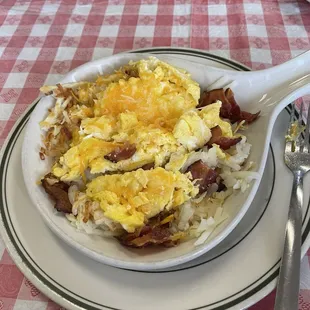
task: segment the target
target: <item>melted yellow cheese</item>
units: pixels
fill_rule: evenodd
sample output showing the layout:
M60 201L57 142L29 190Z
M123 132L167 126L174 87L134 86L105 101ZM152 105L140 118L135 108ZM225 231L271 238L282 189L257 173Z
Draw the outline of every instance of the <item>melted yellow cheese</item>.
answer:
M142 60L136 63L130 64L131 68L135 68L139 74L138 78L132 77L127 80L121 79L116 82L110 83L104 91L98 95L99 99L95 102L94 109L95 116L110 115L116 116L123 112L130 111L135 113L138 120L148 124L155 124L159 126L172 129L179 117L186 111L195 107L198 103L200 92L199 85L190 78L189 75L182 72L165 63L161 62L158 59L152 58L148 60Z

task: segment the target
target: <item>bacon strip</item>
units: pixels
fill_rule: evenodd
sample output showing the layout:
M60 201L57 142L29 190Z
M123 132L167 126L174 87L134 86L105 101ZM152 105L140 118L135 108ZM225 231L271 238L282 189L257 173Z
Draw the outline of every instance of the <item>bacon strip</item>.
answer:
M221 126L217 126L211 129L211 135L212 133L211 139L208 141L207 145L210 146L213 144L218 144L221 149L226 150L240 142L243 139L240 137L235 138L223 137L222 135L222 131L220 127Z
M171 247L176 245L182 237L182 234L173 234L169 229L169 224L172 219L173 221L173 214L161 213L156 216L150 219L146 225L132 233L124 233L122 236L118 237L119 241L124 245L130 247L138 248L161 245L165 247Z
M222 135L222 131L219 125L216 126L211 129L211 137L207 144L211 146L212 144L216 143L216 142Z
M243 120L248 124L252 123L254 121L259 117L260 111L254 114L247 112L241 110L234 97L233 91L229 87L225 92L223 88L221 89L217 89L203 93L199 103L198 108L206 106L215 102L219 100L223 103L220 112L220 116L224 118L229 119L232 123L239 122Z
M172 235L169 229L169 223L163 224L165 225L160 225L156 219L154 224L154 222L144 226L141 230L138 230L133 233L126 233L119 238L120 242L124 245L129 247L140 248L155 245L173 246L177 243L171 240ZM158 218L160 217L155 217Z
M260 113L260 111L254 114L244 111L241 111L241 116L240 114L241 120L245 120L246 124L249 124L255 121L258 117Z
M47 174L41 182L43 187L44 188L46 193L50 195L51 198L55 201L55 205L54 206L57 211L67 213L71 213L72 210L72 206L69 199L68 194L68 190L69 186L65 183L54 178L51 174Z
M128 159L132 157L136 151L136 146L133 144L126 143L125 145L118 147L110 153L104 156L104 158L112 162L116 163L122 160L124 160Z
M150 164L146 164L141 167L143 170L150 170L154 168L154 163L148 163Z
M131 240L121 240L122 243L128 246L141 248L142 247L146 247L146 246L163 244L166 242L170 242L171 233L168 228L160 226L155 226L157 227L150 228L149 232L145 234L142 234L138 237Z
M196 180L196 184L200 185L199 186L199 193L202 193L206 191L211 184L216 183L218 175L218 173L214 170L210 168L204 163L200 160L196 162L189 166L186 172L190 172L193 180Z

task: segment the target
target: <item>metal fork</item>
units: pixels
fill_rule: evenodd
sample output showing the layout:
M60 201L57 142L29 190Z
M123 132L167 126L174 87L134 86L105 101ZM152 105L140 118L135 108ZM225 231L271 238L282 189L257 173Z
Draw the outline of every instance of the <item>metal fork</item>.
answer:
M296 141L286 141L284 159L287 166L293 174L294 178L286 228L284 248L278 281L275 305L275 310L298 310L298 302L300 275L301 247L302 217L303 193L303 177L310 169L310 152L309 137L310 115L310 106L309 106L307 119L304 134L300 134ZM299 126L302 126L302 116L303 104L302 102L298 118L296 115L296 109L293 103L292 108L289 129L290 130L292 124L297 121Z

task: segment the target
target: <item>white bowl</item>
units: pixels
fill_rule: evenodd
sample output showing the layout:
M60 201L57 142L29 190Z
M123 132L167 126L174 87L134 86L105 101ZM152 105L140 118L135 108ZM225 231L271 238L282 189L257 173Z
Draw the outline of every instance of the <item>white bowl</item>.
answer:
M22 153L22 163L24 179L30 196L46 223L60 238L78 250L100 262L117 267L129 269L142 270L162 269L187 262L207 252L223 240L238 224L248 209L256 193L260 180L256 180L245 194L239 193L228 198L224 205L225 210L230 217L217 228L206 243L198 247L194 247L195 240L189 241L172 248L158 249L154 248L138 249L130 249L123 246L116 240L87 234L79 232L73 227L69 223L63 215L54 213L53 203L45 192L42 187L37 185L37 181L49 171L51 162L47 160L41 161L38 155L41 143L41 131L38 123L48 114L48 108L53 105L54 99L49 96L41 99L32 113L26 131ZM145 54L120 54L85 64L69 73L60 83L94 79L98 74L109 73L132 60L149 57ZM265 136L261 134L261 128L266 128L270 120L263 116L250 126L246 133L249 141L253 146L249 160L253 160L259 164L258 171L261 176L263 171L266 159L269 141L267 141L267 151L262 151L262 143L255 143L260 140L265 141ZM164 56L157 57L175 66L185 69L191 73L193 78L200 83L202 90L219 78L225 71L215 71L211 74L211 69L206 72L206 68L202 68L198 63L194 63L176 58L172 58ZM243 110L252 112L261 108L254 102L247 100L249 88L242 87L237 85L236 97ZM268 133L271 134L271 128Z

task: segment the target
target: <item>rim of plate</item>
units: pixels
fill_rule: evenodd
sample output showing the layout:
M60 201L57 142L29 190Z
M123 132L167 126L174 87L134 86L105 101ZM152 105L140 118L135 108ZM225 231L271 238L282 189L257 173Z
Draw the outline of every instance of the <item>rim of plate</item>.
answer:
M5 184L3 184L3 175L5 171L16 142L20 134L27 122L29 116L39 100L38 98L29 106L13 127L2 148L0 156L0 162L1 166L0 171L0 188L1 192L0 201L0 231L7 249L18 267L25 275L29 279L46 295L58 303L66 307L77 309L104 309L121 310L113 307L94 302L78 295L63 287L63 292L48 279L49 278L61 287L60 285L41 270L46 276L46 278L34 268L33 264L40 268L31 257L32 263L26 258L20 246L23 248L22 244L18 245L9 229L10 228L5 217L3 199L5 196ZM237 295L243 291L247 291L242 295L218 307L214 304L205 305L194 309L201 309L214 305L216 309L227 309L233 306L246 303L245 306L249 306L267 295L274 287L276 278L279 272L278 262L270 268L265 274L250 285L239 292L215 303L222 302ZM129 51L134 53L175 54L198 57L211 60L222 64L239 71L249 71L249 68L237 62L206 52L199 50L187 48L179 48L160 47L156 48L148 48ZM309 220L304 231L302 238L304 248L308 248L310 244L310 238L307 239L310 229L310 222ZM246 289L256 284L258 282L257 286L248 291ZM87 302L95 305L91 307ZM130 272L138 272L134 271L126 269ZM75 298L71 296L75 295L79 298ZM306 212L309 210L309 203ZM70 294L66 293L66 289ZM307 218L307 213L305 219Z

